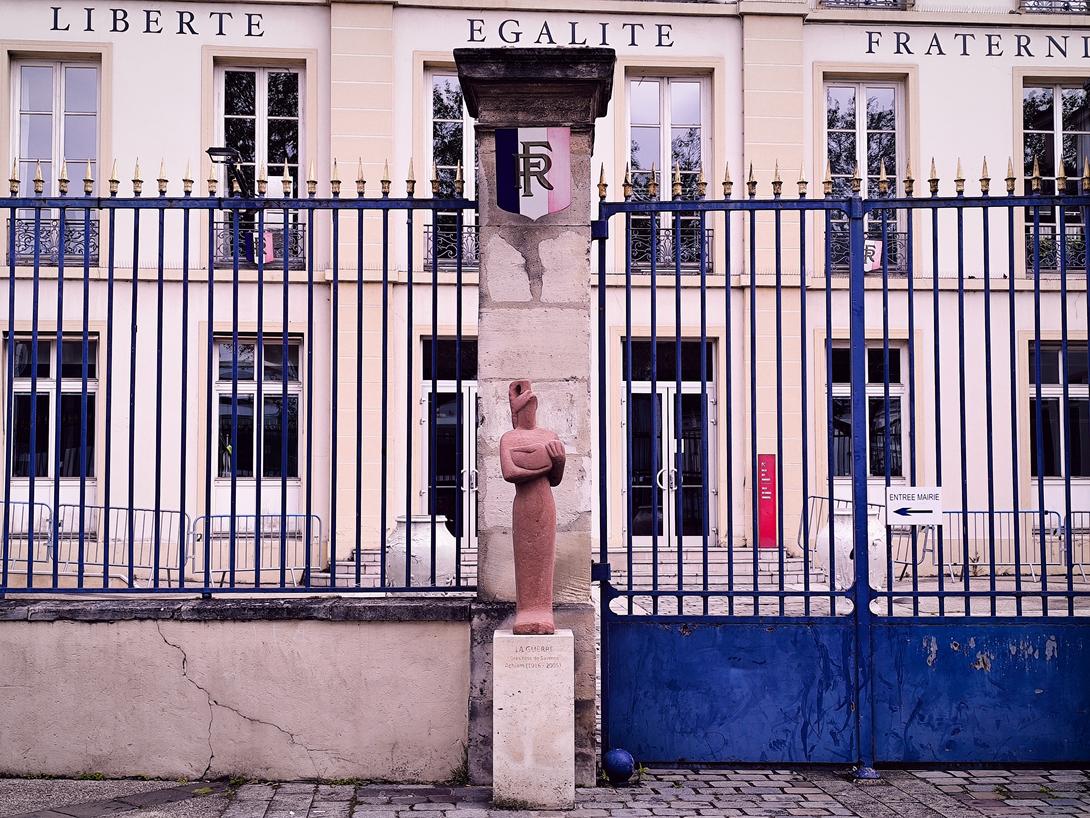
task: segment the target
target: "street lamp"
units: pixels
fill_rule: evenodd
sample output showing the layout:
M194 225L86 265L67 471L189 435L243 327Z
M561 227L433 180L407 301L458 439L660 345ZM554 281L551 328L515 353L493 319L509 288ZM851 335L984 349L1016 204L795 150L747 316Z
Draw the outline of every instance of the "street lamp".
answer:
M231 193L231 182L234 181L238 186L241 195L245 198L252 198L252 193L249 188L248 182L240 171L241 156L238 150L230 147L209 147L206 152L213 164L226 164L228 189Z

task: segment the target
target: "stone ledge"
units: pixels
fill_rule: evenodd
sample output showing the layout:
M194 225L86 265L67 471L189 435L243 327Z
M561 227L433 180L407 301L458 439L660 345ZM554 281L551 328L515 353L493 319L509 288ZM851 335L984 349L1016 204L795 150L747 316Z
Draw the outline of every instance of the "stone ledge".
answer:
M470 622L473 596L458 597L368 598L314 597L257 599L252 598L236 599L85 599L0 599L0 622L54 622L58 621L97 622L148 620L169 620L195 622L234 622L312 620L339 622Z

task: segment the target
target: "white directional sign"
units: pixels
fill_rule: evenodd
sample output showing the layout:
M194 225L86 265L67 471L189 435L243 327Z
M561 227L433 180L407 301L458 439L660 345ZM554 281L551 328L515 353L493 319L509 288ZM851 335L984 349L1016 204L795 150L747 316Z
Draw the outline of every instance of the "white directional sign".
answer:
M886 491L886 525L910 525L917 526L942 524L942 487L903 487L887 486Z

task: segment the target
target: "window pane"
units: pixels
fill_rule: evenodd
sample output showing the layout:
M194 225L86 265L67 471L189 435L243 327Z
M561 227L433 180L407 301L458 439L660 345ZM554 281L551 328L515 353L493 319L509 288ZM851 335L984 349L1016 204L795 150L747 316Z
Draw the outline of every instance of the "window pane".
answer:
M38 159L47 160L51 159L52 139L52 116L48 114L21 114L20 119L19 149L20 157L25 160L33 160Z
M1040 354L1040 383L1045 384L1060 384L1060 350L1058 345L1052 344L1042 344ZM1030 385L1035 385L1037 381L1036 358L1036 346L1034 342L1030 342L1029 349L1029 365L1028 372Z
M1060 402L1058 398L1047 398L1042 400L1040 410L1041 414L1042 462L1044 476L1060 476ZM1038 476L1038 433L1037 400L1030 399L1030 443L1031 475Z
M877 477L884 477L886 473L886 405L884 397L873 397L868 400L869 427L870 475ZM888 404L889 465L891 477L900 477L902 473L901 404L899 397L891 397Z
M834 477L850 476L851 472L852 450L851 424L851 403L850 398L834 398L832 402L832 422L833 440L832 463Z
M1066 88L1062 90L1062 126L1064 131L1090 131L1090 94L1085 86L1080 88Z
M1085 477L1090 476L1090 403L1086 399L1070 400L1068 407L1067 419L1068 427L1068 439L1070 443L1070 469L1072 477Z
M1083 343L1069 343L1067 362L1069 384L1084 385L1088 384L1088 368L1087 345Z
M255 120L246 118L227 118L224 123L226 147L236 149L241 156L243 162L255 162Z
M254 425L253 411L254 401L253 395L243 395L238 397L237 410L237 432L236 477L253 477ZM232 473L232 401L230 396L221 395L219 402L219 477L230 477Z
M835 175L847 175L852 173L856 162L856 137L855 133L839 132L828 133L828 160L830 172Z
M677 349L674 341L658 341L656 347L655 373L658 383L676 381L677 365L676 357ZM647 340L633 340L631 344L632 350L632 381L651 382L652 369L651 354L651 343ZM696 340L683 340L681 344L681 375L683 381L699 381L701 373L700 364L700 342ZM713 377L714 345L707 342L705 370L710 381ZM622 343L622 373L627 375L627 344Z
M97 156L97 117L80 114L78 115L66 115L64 119L64 158L70 162L77 162L84 163L88 160L94 160Z
M97 68L92 66L67 66L65 70L65 97L64 110L69 113L96 113L98 106Z
M294 120L271 120L268 124L268 161L272 164L282 165L284 162L295 163L299 162L298 129L298 122Z
M280 477L284 439L284 421L282 416L283 396L265 397L263 417L263 446L262 453L263 477ZM298 477L298 396L288 395L287 429L287 468L285 477Z
M1053 90L1049 87L1032 87L1026 86L1023 93L1023 130L1052 131L1054 128L1053 99Z
M872 131L893 131L896 126L895 90L890 87L869 87L867 91L867 130Z
M72 394L64 393L61 400L61 423L59 431L61 458L60 476L76 478L81 477L81 445L83 438L81 431L83 396L79 393ZM94 456L94 393L87 395L86 406L86 476L93 476Z
M299 75L291 72L273 72L268 75L268 115L276 117L288 117L297 118L299 114Z
M13 477L30 477L31 451L31 394L15 394L13 406ZM49 395L38 394L35 416L34 453L33 461L35 465L34 476L43 477L48 475L49 451Z
M896 163L896 136L891 133L872 133L868 135L867 154L867 173L872 176L877 176L880 172L882 162L884 161L886 172L896 181L897 168Z
M868 382L874 384L882 384L886 383L885 374L885 350L881 348L873 348L867 350ZM888 350L889 356L889 384L901 384L900 357L900 350L892 347Z
M837 130L841 129L854 130L856 126L855 95L855 88L830 86L826 90L827 126L828 130Z
M850 350L846 348L833 348L831 352L832 383L850 384Z
M1032 176L1034 158L1038 160L1041 176L1053 176L1055 147L1052 134L1043 134L1025 133L1024 138L1024 172L1027 177Z
M254 116L256 112L256 78L254 72L246 71L225 71L225 78L224 106L226 115L233 115Z
M463 112L462 96L457 78L449 75L435 75L432 82L432 111L434 120L442 120L461 121Z
M49 66L22 66L20 70L20 111L50 112L53 110L53 69Z
M254 381L254 364L255 348L254 344L240 343L238 350L238 381ZM232 381L233 359L233 346L231 342L219 342L219 381Z
M693 81L675 81L670 83L671 121L672 126L687 125L694 125L698 126L702 123L700 110L701 104L700 83Z
M656 127L631 127L631 162L632 170L649 170L653 163L657 168L661 172L661 158L660 129ZM661 184L662 177L658 177Z
M456 366L458 345L454 339L439 339L436 345L436 379L455 381L458 374ZM465 381L472 381L477 379L477 340L463 338L460 345L461 361L461 378ZM432 339L424 339L422 356L424 380L432 380Z
M14 354L14 378L31 378L34 348L31 340L16 340ZM53 345L47 341L39 340L37 346L37 373L39 378L47 378L51 370L51 359L50 352Z
M283 346L281 340L266 342L263 360L264 377L265 381L272 381L281 382L283 375L282 363L283 359ZM288 354L288 369L287 378L289 382L296 382L299 378L299 344L294 341L289 341Z
M658 125L660 117L659 83L654 80L633 80L630 84L630 125Z
M83 345L82 340L64 340L62 351L62 379L82 379L82 367ZM97 341L89 339L87 346L88 379L96 379L96 363Z
M454 167L463 157L463 125L459 122L434 122L433 127L433 163L438 166Z
M689 171L696 172L701 168L701 130L697 127L689 128L672 128L672 150L671 165L680 167L681 172Z

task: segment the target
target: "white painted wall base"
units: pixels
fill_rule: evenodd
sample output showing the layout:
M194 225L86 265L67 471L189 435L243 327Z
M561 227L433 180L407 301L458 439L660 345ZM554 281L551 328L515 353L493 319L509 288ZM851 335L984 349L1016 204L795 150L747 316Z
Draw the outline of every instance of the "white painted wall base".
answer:
M567 809L574 807L575 785L574 641L572 630L560 630L550 636L515 635L509 630L496 630L493 642L493 796L496 804L547 809Z

